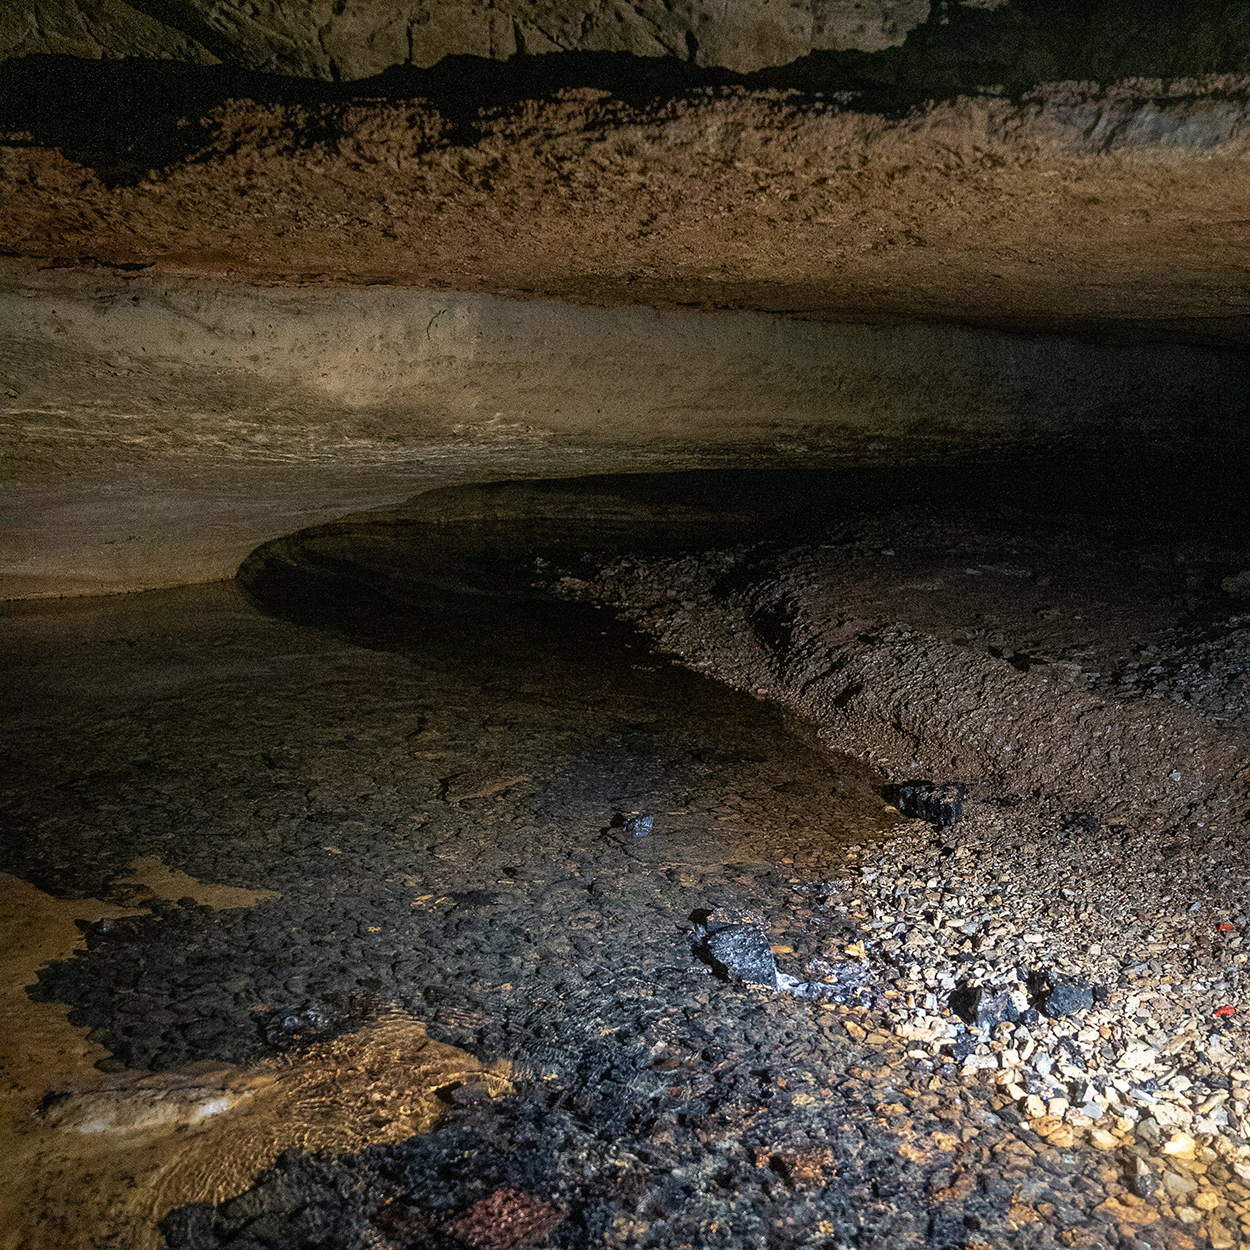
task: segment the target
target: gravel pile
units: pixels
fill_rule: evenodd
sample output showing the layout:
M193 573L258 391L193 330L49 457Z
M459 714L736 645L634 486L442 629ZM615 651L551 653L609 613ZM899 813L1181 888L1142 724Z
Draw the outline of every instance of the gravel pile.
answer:
M817 919L837 917L835 940L814 943L792 928L777 931L781 985L812 985L855 1042L898 1055L915 1088L984 1090L1026 1143L1059 1151L1090 1149L1106 1156L1099 1213L1127 1239L1149 1235L1153 1244L1232 1246L1250 1235L1250 1044L1244 1031L1250 874L1243 853L1246 682L1245 617L1227 614L1242 585L1229 562L1245 552L1109 542L1076 525L1023 527L1018 516L941 517L903 510L837 529L826 544L784 548L759 544L673 557L571 561L549 585L558 595L613 608L686 666L789 708L829 745L856 753L883 771L883 792L915 815L894 838L853 848L844 873L791 879ZM906 782L966 782L967 806L957 823L916 807Z
M794 886L857 922L860 935L805 971L846 987L844 1025L852 1038L881 1044L889 1033L906 1043L906 1063L918 1073L993 1086L1000 1106L1018 1109L1032 1131L1060 1149L1079 1141L1133 1156L1132 1190L1187 1226L1216 1218L1250 1233L1250 1050L1238 1010L1244 996L1244 907L1197 902L1178 883L1201 878L1208 859L1201 844L1191 847L1187 862L1173 851L1164 865L1133 857L1141 872L1089 871L1120 851L1120 831L1059 832L1044 840L994 814L978 811L952 830L914 824L886 846L862 847L855 867L840 879ZM1213 1228L1212 1245L1234 1245Z

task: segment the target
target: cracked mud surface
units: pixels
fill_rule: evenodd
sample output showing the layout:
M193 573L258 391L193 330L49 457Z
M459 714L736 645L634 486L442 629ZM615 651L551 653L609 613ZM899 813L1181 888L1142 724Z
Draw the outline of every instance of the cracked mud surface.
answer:
M1191 864L1181 839L1123 844L1131 829L1100 818L1059 844L1043 804L1003 804L974 787L964 820L947 831L904 820L881 797L899 777L829 753L768 703L675 669L601 614L543 605L529 548L598 543L581 581L636 544L634 575L658 592L680 554L660 551L675 528L704 550L756 524L761 500L682 504L670 478L640 513L615 505L612 484L466 490L459 529L388 521L330 527L271 546L248 570L248 587L285 620L259 614L231 584L12 610L6 622L19 699L6 749L5 867L84 911L132 911L87 927L85 948L42 969L30 997L70 1006L69 1023L112 1054L92 1076L114 1092L111 1115L140 1114L133 1092L221 1065L252 1079L400 1020L466 1055L459 1075L433 1081L439 1113L416 1137L386 1131L402 1120L391 1071L325 1095L361 1144L255 1156L255 1172L215 1195L154 1213L170 1247L527 1246L1233 1246L1250 1197L1250 1148L1241 1136L1248 1088L1239 1016L1211 1016L1205 993L1238 997L1242 916L1233 893L1198 913L1158 905L1164 888L1144 872L1127 912L1065 896L1108 881L1083 869L1093 859L1161 850L1163 868ZM700 948L700 929L723 922L763 936L793 992L773 992L718 975ZM225 909L135 884L136 863L273 898ZM139 1234L81 1211L56 1241L29 1224L14 1245L134 1245ZM968 980L1022 995L1016 1018L967 1025L951 992ZM65 1081L22 1133L54 1141L81 1102ZM1022 969L1093 989L1046 1016ZM1161 927L1146 960L1127 964L1111 936L1145 918ZM553 495L527 533L497 500L517 489L530 515L543 488ZM195 1129L147 1148L177 1155L207 1140ZM877 517L855 541L878 553L888 522ZM74 1176L49 1170L31 1211ZM736 651L721 676L758 688ZM863 570L845 583L881 600L886 590ZM685 619L713 620L687 585ZM473 1071L506 1062L507 1090ZM1063 896L1064 924L1052 925L1051 893ZM1075 645L1065 618L1049 645ZM653 815L646 837L627 821Z

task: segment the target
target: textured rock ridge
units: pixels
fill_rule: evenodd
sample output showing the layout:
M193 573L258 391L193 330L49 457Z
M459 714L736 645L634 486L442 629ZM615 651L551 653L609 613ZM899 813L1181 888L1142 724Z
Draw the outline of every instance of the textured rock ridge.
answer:
M514 55L565 51L618 52L650 57L667 56L743 71L790 62L815 50L879 51L898 44L929 15L929 0L739 0L729 6L716 0L638 0L634 3L609 3L605 0L492 0L485 3L430 2L409 5L388 0L300 3L283 0L224 4L195 0L129 5L116 0L29 0L0 22L0 51L9 56L42 53L95 57L152 56L209 64L221 62L264 71L335 80L369 77L397 64L428 66L451 54L506 59Z

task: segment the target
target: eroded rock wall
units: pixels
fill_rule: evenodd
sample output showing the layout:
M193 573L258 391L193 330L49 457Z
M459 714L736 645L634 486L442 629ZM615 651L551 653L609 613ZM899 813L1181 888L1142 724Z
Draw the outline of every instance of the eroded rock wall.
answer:
M1170 76L1243 70L1250 64L1250 14L1235 0L1125 4L1112 0L854 0L643 0L615 3L604 0L313 0L262 0L250 4L203 0L15 0L0 17L0 57L46 54L99 58L154 57L331 80L363 79L397 65L429 66L450 55L497 60L546 53L622 53L745 73L813 58L800 73L843 87L870 83L924 90L1008 88L1049 80L1105 81L1140 74Z
M480 4L433 0L412 4L381 0L295 2L268 0L255 4L223 4L200 0L127 5L117 0L26 0L0 26L0 51L10 56L44 53L84 56L156 56L208 64L222 62L270 72L329 79L363 79L398 64L431 65L450 54L505 59L513 55L565 51L620 52L649 57L672 56L743 71L787 62L818 49L854 49L873 52L898 44L929 15L930 0L739 0L729 5L711 0L641 0L620 4L601 0L487 0Z
M958 327L818 324L762 314L612 309L391 288L274 290L120 277L100 280L47 275L0 293L0 403L9 451L4 500L3 595L14 597L119 591L228 577L256 544L303 526L404 499L420 489L463 481L731 463L772 464L941 458L971 451L1146 442L1163 437L1231 438L1244 405L1246 363L1233 352L1174 344L1099 345L1068 338L1003 334Z

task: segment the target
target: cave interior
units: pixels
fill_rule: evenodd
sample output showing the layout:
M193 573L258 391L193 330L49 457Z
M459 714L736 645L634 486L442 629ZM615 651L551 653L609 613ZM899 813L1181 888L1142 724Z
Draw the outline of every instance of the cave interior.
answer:
M0 631L4 669L0 783L0 1250L903 1250L1226 1250L1250 1242L1250 946L1250 9L1238 0L637 0L422 0L13 0L0 15Z

